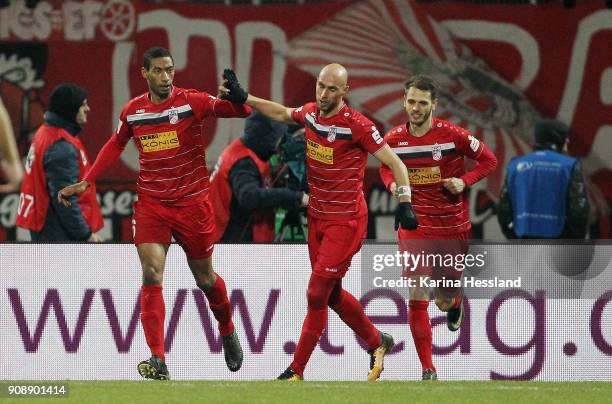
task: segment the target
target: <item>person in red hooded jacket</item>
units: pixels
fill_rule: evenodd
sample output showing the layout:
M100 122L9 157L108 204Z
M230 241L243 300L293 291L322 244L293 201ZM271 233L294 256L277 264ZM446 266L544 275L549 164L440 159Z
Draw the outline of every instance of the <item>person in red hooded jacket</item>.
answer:
M56 87L51 94L44 118L44 123L37 131L34 137L25 162L25 177L21 186L16 225L29 230L33 241L85 241L98 242L103 240L97 233L103 226L103 220L97 199L95 185L78 197L73 197L71 206L65 206L59 202L57 196L59 191L66 186L82 179L90 166L85 149L78 136L87 121L87 115L90 110L87 101L87 93L84 89L72 83L64 83Z

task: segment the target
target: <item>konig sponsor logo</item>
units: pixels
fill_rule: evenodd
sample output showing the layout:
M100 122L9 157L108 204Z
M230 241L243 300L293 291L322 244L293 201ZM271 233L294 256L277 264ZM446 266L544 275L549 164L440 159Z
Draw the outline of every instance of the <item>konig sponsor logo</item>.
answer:
M308 156L312 159L318 161L322 163L332 165L334 160L333 157L333 148L324 146L311 140L307 140L307 148Z
M164 132L141 136L139 139L144 152L152 152L166 150L176 148L180 146L178 136L176 131L170 131L168 132Z

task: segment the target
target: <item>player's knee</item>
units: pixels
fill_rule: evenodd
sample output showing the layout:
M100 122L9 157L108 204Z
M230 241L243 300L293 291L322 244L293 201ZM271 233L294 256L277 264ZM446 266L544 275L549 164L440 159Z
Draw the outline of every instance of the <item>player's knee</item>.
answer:
M214 273L209 273L211 274L205 273L207 274L198 274L196 277L196 283L198 287L202 290L206 292L213 289L215 285L216 281L216 279Z
M327 303L326 295L320 291L308 289L307 292L307 300L309 309L317 310L326 309Z
M158 268L154 266L150 265L143 265L142 269L143 271L143 284L150 285L161 284L163 280L163 268Z

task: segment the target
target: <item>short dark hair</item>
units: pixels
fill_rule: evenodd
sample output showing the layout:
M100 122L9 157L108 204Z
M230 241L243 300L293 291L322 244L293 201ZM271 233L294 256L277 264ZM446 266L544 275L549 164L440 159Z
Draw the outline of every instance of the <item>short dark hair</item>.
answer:
M426 91L430 92L432 101L437 100L438 96L438 84L431 76L423 74L411 76L405 83L405 90L407 91L410 87L414 87L422 91Z
M156 58L165 57L169 57L173 60L172 56L168 49L161 47L152 47L145 52L143 56L143 67L147 70L149 70L152 59Z

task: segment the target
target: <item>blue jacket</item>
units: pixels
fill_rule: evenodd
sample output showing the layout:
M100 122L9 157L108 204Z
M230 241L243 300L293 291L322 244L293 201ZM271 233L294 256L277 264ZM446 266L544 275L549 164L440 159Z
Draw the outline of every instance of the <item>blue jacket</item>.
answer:
M580 165L577 159L549 150L538 150L524 156L513 158L508 165L506 178L500 201L498 216L502 229L508 237L543 238L584 238L588 223L588 204Z

